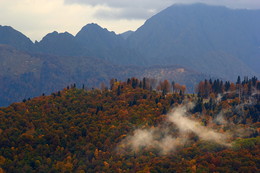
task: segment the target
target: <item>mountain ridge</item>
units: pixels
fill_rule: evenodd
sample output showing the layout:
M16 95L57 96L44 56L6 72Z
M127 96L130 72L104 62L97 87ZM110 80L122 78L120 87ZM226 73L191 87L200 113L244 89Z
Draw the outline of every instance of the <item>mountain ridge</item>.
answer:
M260 24L255 20L258 18L251 15L260 16L260 10L232 9L222 6L213 6L199 3L190 5L173 5L153 16L134 32L130 32L125 39L120 35L101 27L97 24L93 23L85 25L75 36L67 32L63 33L52 32L46 35L41 41L34 44L24 35L18 31L19 38L23 37L25 41L15 41L18 42L26 42L26 44L20 44L9 42L0 37L0 43L9 44L21 50L57 55L68 56L91 56L108 60L114 63L125 65L140 65L144 66L160 64L164 65L173 64L181 65L194 70L229 79L239 75L254 75L259 76L260 72L259 67L259 61L255 61L260 55L260 35L258 31L260 28ZM228 63L232 68L225 66L225 59L234 63ZM215 58L217 62L223 62L221 64L209 60L214 60ZM13 32L17 31L10 27L9 30ZM239 70L235 70L237 66ZM215 68L208 68L211 66Z

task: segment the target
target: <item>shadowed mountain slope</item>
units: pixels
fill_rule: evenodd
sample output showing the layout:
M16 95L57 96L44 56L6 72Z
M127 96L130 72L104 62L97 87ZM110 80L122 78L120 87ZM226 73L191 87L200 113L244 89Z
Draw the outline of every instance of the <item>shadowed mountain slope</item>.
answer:
M31 40L27 37L25 35L9 26L1 26L0 24L0 44L4 44L9 45L21 50L28 51L32 50L33 46L33 44Z
M166 9L147 20L143 26L141 27L128 38L129 44L142 53L145 57L149 58L149 64L178 64L201 72L228 78L234 77L238 75L245 75L259 73L260 41L260 24L258 20L260 17L260 10L234 10L223 7L203 5L204 4L195 4L191 5L174 5Z

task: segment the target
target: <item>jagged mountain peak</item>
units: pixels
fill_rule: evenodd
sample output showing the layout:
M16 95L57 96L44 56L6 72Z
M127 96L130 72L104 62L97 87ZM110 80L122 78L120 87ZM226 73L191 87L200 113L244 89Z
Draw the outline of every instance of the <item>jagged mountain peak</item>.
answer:
M86 25L82 27L82 30L91 29L103 29L101 26L96 23L88 23L90 24L86 24Z
M67 39L65 38L73 39L74 37L73 35L67 32L61 33L56 32L58 31L52 31L54 32L50 33L43 37L43 40L42 38L41 42L43 41L57 39Z
M38 52L56 55L62 55L71 56L78 55L79 47L75 40L75 37L71 34L67 32L61 33L59 33L56 31L53 32L48 34L39 42L36 42L35 44L35 48L36 52Z
M105 28L103 28L97 24L95 23L91 23L86 25L76 34L76 37L81 37L87 34L107 34L109 33L111 35L116 35L115 32L111 31L109 31Z
M33 45L33 43L30 39L20 32L14 29L10 26L4 26L0 25L0 44L6 44L14 47L18 49L27 51L31 49Z

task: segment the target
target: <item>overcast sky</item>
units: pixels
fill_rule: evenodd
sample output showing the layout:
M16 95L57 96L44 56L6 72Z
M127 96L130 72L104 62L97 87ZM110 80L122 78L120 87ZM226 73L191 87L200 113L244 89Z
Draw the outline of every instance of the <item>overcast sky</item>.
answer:
M117 33L121 33L130 30L135 30L143 24L148 18L171 5L178 3L195 3L200 2L215 5L223 5L231 8L254 9L260 9L260 0L0 0L0 25L6 25L11 26L15 29L20 31L30 38L33 41L37 40L40 41L46 34L54 31L63 32L67 31L74 35L84 26L89 23L97 23L102 27Z

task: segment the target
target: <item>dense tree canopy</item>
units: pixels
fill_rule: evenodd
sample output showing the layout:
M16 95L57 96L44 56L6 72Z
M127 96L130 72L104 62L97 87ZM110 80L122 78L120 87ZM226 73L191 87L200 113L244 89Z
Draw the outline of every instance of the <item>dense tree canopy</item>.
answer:
M259 119L260 106L259 97L250 92L248 88L256 88L259 83L258 79L238 84L226 84L220 81L204 81L199 84L199 95L185 94L185 87L175 83L167 81L159 82L157 88L152 79L145 78L141 80L132 77L125 82L112 79L108 88L103 84L101 89L84 90L84 86L78 90L75 85L47 96L41 96L19 103L14 103L8 107L0 108L0 172L139 172L259 172L260 145L259 130L260 126ZM189 113L189 118L196 120L203 126L213 129L219 133L232 133L228 147L214 142L200 140L196 134L189 133L189 142L175 151L163 154L152 148L144 148L137 152L127 149L119 153L120 143L132 135L136 129L154 129L161 128L162 124L172 130L171 135L177 135L176 127L167 121L167 112L188 102L196 103ZM241 89L243 93L247 93L247 97L227 91L233 91L232 85L234 85L234 90ZM220 100L217 94L223 94Z

